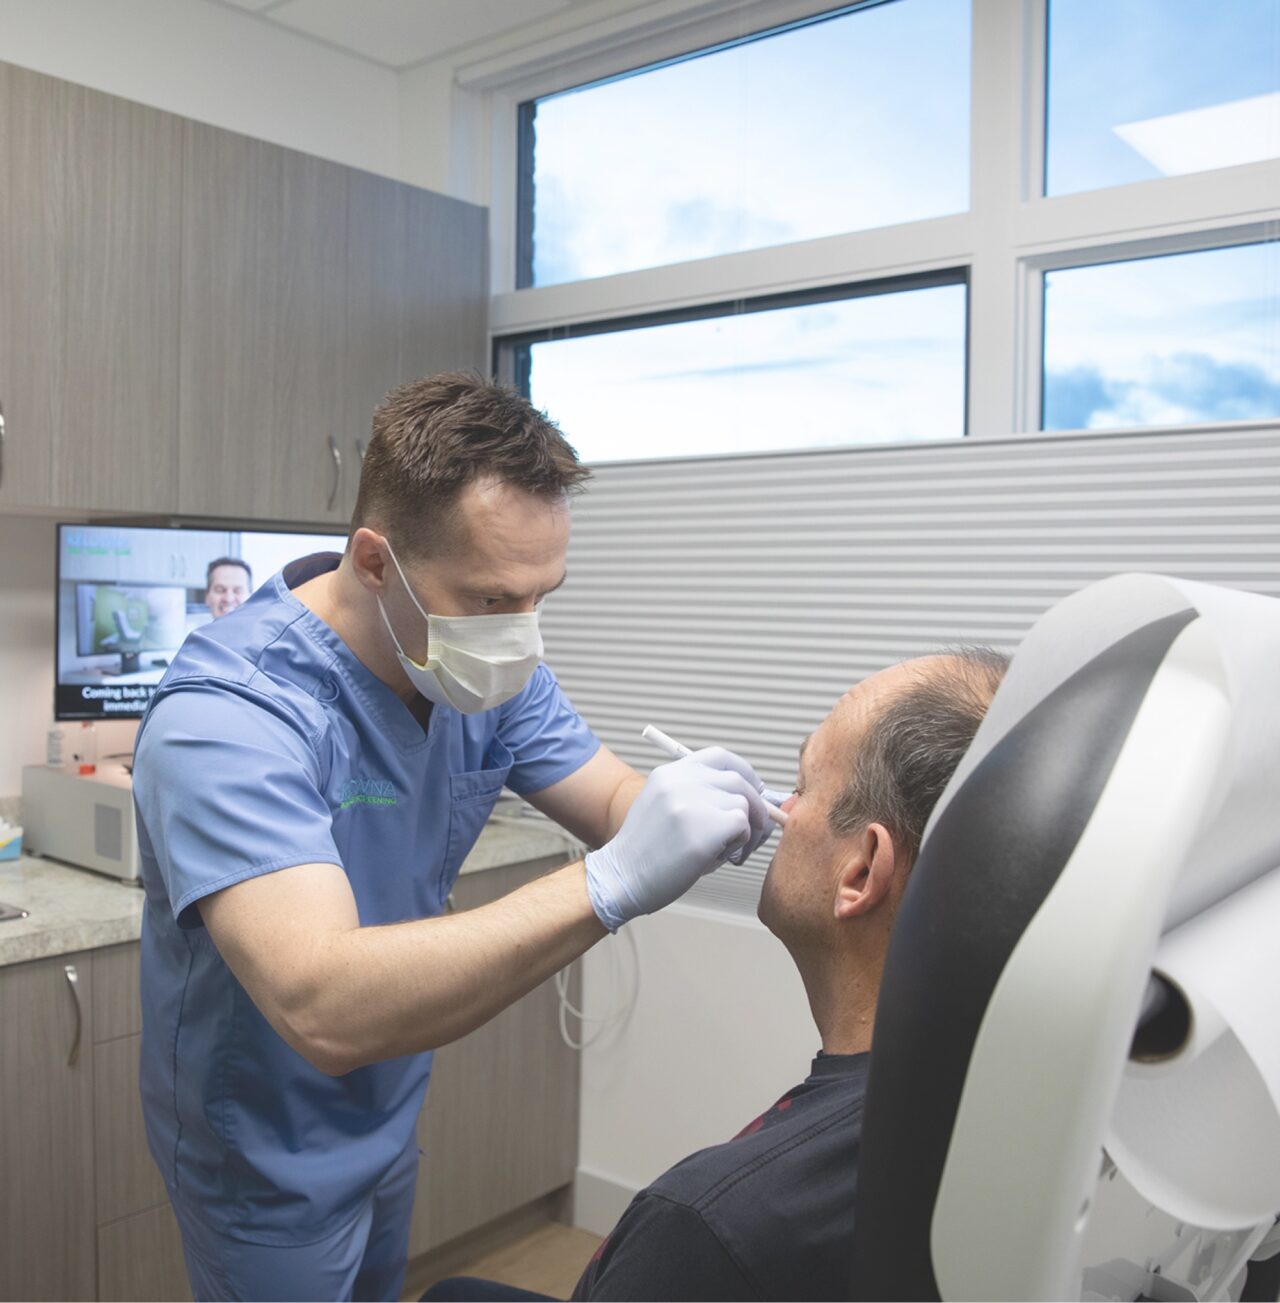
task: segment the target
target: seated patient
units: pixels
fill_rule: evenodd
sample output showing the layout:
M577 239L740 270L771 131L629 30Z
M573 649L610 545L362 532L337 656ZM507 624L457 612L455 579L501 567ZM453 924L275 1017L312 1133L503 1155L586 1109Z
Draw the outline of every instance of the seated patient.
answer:
M865 680L845 695L801 749L796 792L784 805L790 816L765 880L758 915L789 951L801 974L822 1045L809 1076L733 1139L684 1159L636 1196L575 1287L574 1299L619 1300L841 1299L848 1297L861 1117L877 997L892 924L930 812L967 749L1003 675L1007 658L985 648L963 648L895 665ZM490 1292L436 1294L427 1297L516 1297L490 1285Z

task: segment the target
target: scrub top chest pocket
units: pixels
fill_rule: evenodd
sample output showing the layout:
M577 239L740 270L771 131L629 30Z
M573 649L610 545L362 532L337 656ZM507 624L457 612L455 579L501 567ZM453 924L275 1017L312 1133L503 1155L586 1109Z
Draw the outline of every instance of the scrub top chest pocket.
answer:
M455 774L450 777L450 809L448 846L443 869L444 895L450 890L463 861L473 846L496 803L514 763L514 758L509 748L496 736L486 752L483 769Z

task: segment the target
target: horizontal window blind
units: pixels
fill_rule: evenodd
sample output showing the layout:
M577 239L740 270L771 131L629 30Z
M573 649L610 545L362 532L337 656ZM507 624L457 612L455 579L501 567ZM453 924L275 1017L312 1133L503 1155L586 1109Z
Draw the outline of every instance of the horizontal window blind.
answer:
M1280 425L1211 431L984 441L784 456L602 466L576 506L567 586L547 601L543 622L547 658L580 712L613 750L644 773L661 760L638 735L650 721L694 748L718 742L743 754L772 787L791 789L799 744L854 682L895 661L957 641L977 641L1011 651L1041 612L1070 592L1114 572L1151 570L1280 596ZM775 839L741 868L726 866L702 881L686 899L706 906L753 913Z

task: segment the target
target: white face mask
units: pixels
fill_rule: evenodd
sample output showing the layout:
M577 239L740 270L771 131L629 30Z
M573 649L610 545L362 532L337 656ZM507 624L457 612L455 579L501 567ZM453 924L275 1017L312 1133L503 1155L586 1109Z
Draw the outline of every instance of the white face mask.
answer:
M433 703L450 706L467 715L491 709L514 697L528 681L544 653L537 612L456 617L440 616L423 611L388 543L388 550L409 596L428 625L427 662L418 664L406 655L392 627L380 595L377 599L381 615L393 640L401 666L416 689Z

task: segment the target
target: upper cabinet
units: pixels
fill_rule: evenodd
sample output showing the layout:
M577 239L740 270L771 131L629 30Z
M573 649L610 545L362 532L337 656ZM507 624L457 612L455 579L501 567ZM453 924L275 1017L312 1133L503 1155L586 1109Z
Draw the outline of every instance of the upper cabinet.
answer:
M413 379L448 370L468 369L486 371L487 291L487 210L371 174L353 171L350 176L347 267L348 287L348 380L345 393L346 440L341 453L358 463L370 437L372 412L391 389ZM348 475L348 516L354 505L359 473Z
M173 508L178 482L178 455L173 433L177 418L181 119L6 64L0 70L3 110L0 137L4 221L0 241L4 288L0 305L0 395L6 423L0 504L141 511Z
M0 399L6 430L0 448L0 510L57 508L342 524L350 518L373 409L389 389L416 377L455 367L486 371L487 213L480 208L0 63Z
M57 385L53 372L64 354L57 342L62 328L61 300L57 290L56 225L60 199L49 183L49 163L55 143L50 137L55 102L69 88L0 63L0 409L3 413L3 431L0 435L0 508L19 506L45 507L52 503L51 443L54 418L52 407Z
M185 513L324 521L343 519L342 472L347 333L345 319L348 168L196 123L187 123L183 175L183 251L179 438L181 463L180 510Z

